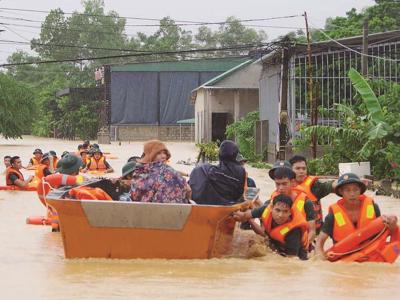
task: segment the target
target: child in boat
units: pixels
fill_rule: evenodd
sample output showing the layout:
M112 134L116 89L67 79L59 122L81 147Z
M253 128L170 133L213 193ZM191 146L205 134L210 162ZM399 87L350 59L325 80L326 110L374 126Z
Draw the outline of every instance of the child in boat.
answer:
M339 177L337 186L335 188L336 194L342 198L334 204L329 207L329 212L326 217L319 236L317 240L316 249L317 257L323 260L328 259L324 250L324 245L329 236L333 240L333 244L339 242L352 233L366 226L375 219L381 216L380 208L373 200L373 199L363 194L366 190L366 186L355 173L346 173ZM393 234L396 234L398 229L397 224L397 217L392 215L382 215L383 221Z
M296 209L291 197L284 194L279 194L272 199L262 212L261 219L264 230L260 234L265 237L266 237L268 246L273 250L284 256L296 256L303 260L307 259L308 245L308 224L304 216ZM238 221L244 221L249 218L247 212L236 212L233 217Z

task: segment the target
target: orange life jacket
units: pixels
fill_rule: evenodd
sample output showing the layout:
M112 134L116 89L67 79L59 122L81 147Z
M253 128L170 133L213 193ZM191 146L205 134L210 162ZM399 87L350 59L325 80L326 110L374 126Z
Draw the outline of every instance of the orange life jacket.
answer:
M48 166L44 164L40 164L36 169L35 172L35 176L40 179L44 177L44 170L48 168Z
M33 156L31 159L32 161L32 165L37 166L35 165L40 165L40 158L39 160L35 158L37 157Z
M304 208L305 202L307 198L305 193L304 193L300 190L293 188L290 196L293 202L292 207L292 208L296 208L303 216L305 218L306 218L306 214ZM280 194L276 191L274 191L271 195L271 203L274 198Z
M104 191L100 188L83 186L81 187L74 188L69 191L69 195L79 200L112 200L112 198Z
M397 259L400 254L400 249L399 226L394 232L390 232L384 223L381 217L379 217L372 221L367 225L355 231L326 251L327 255L329 261L364 262L385 262L392 263ZM390 236L390 241L387 240Z
M58 188L61 186L71 186L83 182L83 177L81 176L75 176L56 173L58 174L52 174L45 177L41 179L40 183L38 184L37 189L38 196L41 202L45 205L46 205L45 200L45 196L50 192L51 188Z
M276 226L277 227L272 228L272 202L264 211L261 218L266 232L270 238L279 242L283 245L285 245L285 238L289 232L296 228L300 228L302 233L302 245L304 249L308 249L308 224L304 216L300 213L298 209L296 209L292 204L291 212L292 216L292 220L284 224Z
M321 227L323 222L323 216L320 201L312 192L311 190L312 186L317 179L318 181L318 176L307 176L307 178L300 184L296 187L296 189L300 189L307 195L307 199L311 200L313 204L315 214L315 218L316 228L318 231Z
M53 165L54 171L57 167L57 166L59 159L57 157L53 157Z
M334 217L333 238L334 242L339 242L357 230L366 226L376 218L375 210L372 199L364 195L360 195L358 199L362 202L361 206L361 210L357 224L356 228L353 223L350 219L343 205L345 200L341 199L335 204L334 204L329 207L329 212L333 213Z
M6 185L9 186L14 185L14 183L9 178L11 174L15 174L18 178L20 180L24 181L24 178L22 174L19 170L17 170L10 166L6 170Z
M97 160L93 157L90 158L90 161L89 170L96 170L103 171L107 170L107 168L105 164L105 159L103 155L99 160Z

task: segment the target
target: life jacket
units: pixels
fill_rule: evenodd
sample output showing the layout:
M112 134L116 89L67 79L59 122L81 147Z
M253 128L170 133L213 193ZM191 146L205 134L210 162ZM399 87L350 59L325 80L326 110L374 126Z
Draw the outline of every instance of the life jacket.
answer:
M6 170L6 185L9 186L14 185L14 183L9 178L11 174L15 174L18 178L20 180L24 181L24 178L22 174L19 170L17 170L10 166Z
M41 202L45 205L46 205L45 198L46 195L50 192L51 188L58 188L61 186L70 186L84 182L83 181L83 177L81 176L75 176L56 173L58 174L52 174L45 177L41 180L37 187L37 190L38 196Z
M332 262L336 261L355 262L385 262L392 263L397 259L400 254L400 246L399 229L398 225L394 233L390 232L384 223L381 217L379 217L369 223L365 226L355 231L326 251L328 260Z
M45 178L44 174L44 170L50 167L48 167L48 166L44 164L40 164L40 166L39 164L35 171L35 176L40 179L42 179L44 176Z
M57 157L53 157L53 165L54 171L57 167L57 166L59 159Z
M59 231L59 219L58 214L56 210L46 204L45 198L52 188L58 188L62 186L70 186L82 183L84 179L81 175L76 176L63 174L58 173L56 174L52 174L45 177L41 179L37 187L37 193L39 198L43 205L47 206L47 219L52 227L52 231L55 232Z
M334 242L339 242L357 230L366 226L373 221L376 217L373 200L365 195L360 195L358 199L362 202L361 206L361 210L357 224L356 228L353 223L348 216L347 212L343 206L345 200L341 199L336 203L330 206L329 210L334 216L333 238Z
M39 160L35 158L37 157L33 156L31 159L32 161L32 165L35 166L42 164L40 162L40 158Z
M290 196L293 202L292 207L292 208L296 208L298 212L299 212L304 216L302 217L306 218L306 214L304 208L305 202L307 198L305 193L304 193L300 190L294 188L293 190L292 188L291 194ZM275 197L279 195L280 194L276 191L274 191L271 195L270 200L271 198L271 204Z
M277 226L272 229L272 202L264 211L261 218L264 226L265 231L271 239L275 240L279 242L283 245L285 245L285 238L289 232L296 228L300 228L302 235L302 245L304 249L308 249L308 224L303 214L299 212L299 210L292 205L291 211L292 217L291 221Z
M69 191L69 195L74 198L80 200L112 200L112 198L104 191L100 188L94 187L81 186L81 187L74 188Z
M311 190L312 186L317 179L318 181L318 176L307 176L307 178L300 184L296 187L296 189L300 189L307 195L307 199L311 200L313 204L315 215L315 219L316 229L318 232L322 225L323 221L323 216L320 201L312 192Z
M90 161L89 170L96 170L103 171L107 169L107 168L104 162L105 162L105 159L103 155L99 160L97 160L93 157L90 158Z

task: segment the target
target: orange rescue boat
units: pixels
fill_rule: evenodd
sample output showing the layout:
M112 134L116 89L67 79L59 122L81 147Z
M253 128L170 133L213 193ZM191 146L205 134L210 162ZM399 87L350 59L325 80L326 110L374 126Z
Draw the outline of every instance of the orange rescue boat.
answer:
M47 203L58 211L64 248L66 258L115 258L124 259L147 258L186 259L203 259L224 256L230 249L235 227L235 222L231 216L232 212L249 207L251 200L231 206L216 206L181 204L169 204L111 201L61 199L60 195L50 193L47 197Z

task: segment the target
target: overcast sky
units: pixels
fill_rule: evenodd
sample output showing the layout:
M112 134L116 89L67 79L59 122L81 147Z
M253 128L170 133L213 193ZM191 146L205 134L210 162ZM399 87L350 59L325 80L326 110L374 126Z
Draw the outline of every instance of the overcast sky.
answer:
M354 7L360 10L375 3L371 0L337 0L333 1L313 0L247 0L243 1L223 0L202 0L198 1L188 0L155 0L151 1L117 0L105 0L106 11L114 10L121 16L127 17L160 18L167 16L177 20L184 20L212 22L225 20L227 16L234 16L241 19L248 19L263 18L301 14L306 10L309 17L311 27L323 27L325 18L335 16L344 16L346 11ZM13 8L43 10L48 10L60 8L65 12L82 11L81 0L0 0L0 19L0 23L25 24L39 26L39 23L28 23L17 20L9 20L4 17L22 18L43 21L46 15L41 13L1 10L1 8ZM5 29L4 25L0 25L0 29L5 31L0 33L0 40L26 41L39 35L40 29L9 25ZM256 23L262 25L304 27L304 18L299 18L264 21ZM29 50L29 46L13 45L0 43L0 63L6 62L7 56L18 49ZM287 29L264 28L270 40L291 30ZM150 33L149 29L143 28L130 27L126 34L133 34L138 31ZM127 24L144 24L144 21L127 20ZM191 31L196 32L196 27L190 27Z

